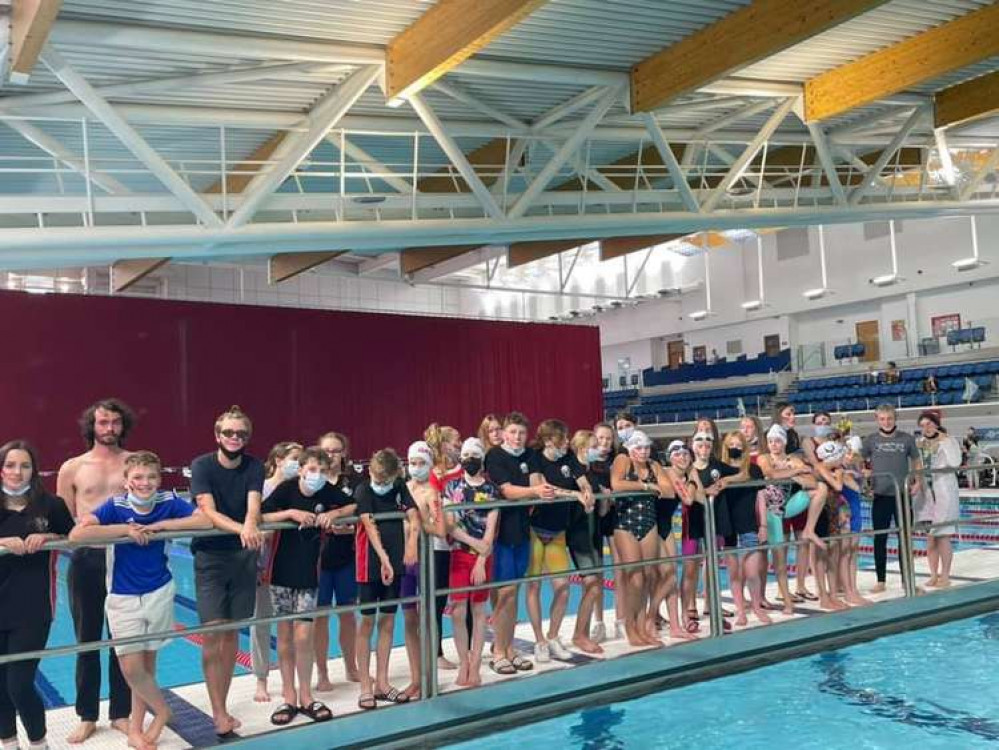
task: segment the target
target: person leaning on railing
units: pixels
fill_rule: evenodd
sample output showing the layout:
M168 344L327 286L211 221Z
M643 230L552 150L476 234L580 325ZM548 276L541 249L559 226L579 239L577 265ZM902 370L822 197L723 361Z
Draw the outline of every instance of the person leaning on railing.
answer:
M73 529L73 520L63 500L45 491L37 472L38 461L34 449L24 441L12 441L0 448L0 476L3 480L0 495L0 544L8 553L0 557L0 655L44 649L53 618L50 566L51 552L40 549L45 542L65 536ZM17 747L17 715L21 719L32 748L46 748L46 720L44 704L35 684L39 660L32 659L0 665L0 740L5 748Z

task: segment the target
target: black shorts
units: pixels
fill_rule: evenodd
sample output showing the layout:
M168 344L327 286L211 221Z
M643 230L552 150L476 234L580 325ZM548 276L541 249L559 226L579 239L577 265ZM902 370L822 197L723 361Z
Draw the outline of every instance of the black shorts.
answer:
M258 554L256 550L239 549L235 550L205 550L194 552L194 565L197 613L202 624L222 620L238 620L251 618L255 611L257 567Z
M380 579L374 582L358 582L358 604L373 604L378 602L400 598L401 584L402 575L396 575L390 584L385 585ZM360 610L361 616L374 616L377 610L387 614L394 614L397 609L396 603L375 608L365 608Z

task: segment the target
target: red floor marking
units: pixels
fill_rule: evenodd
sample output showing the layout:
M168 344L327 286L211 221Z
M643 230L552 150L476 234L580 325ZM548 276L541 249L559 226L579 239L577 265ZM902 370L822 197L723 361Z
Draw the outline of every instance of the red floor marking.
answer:
M252 669L252 656L245 651L239 650L236 657L237 663L247 669ZM199 647L204 645L204 637L199 634L184 635L184 639ZM178 632L182 632L186 630L185 626L174 623L174 630Z

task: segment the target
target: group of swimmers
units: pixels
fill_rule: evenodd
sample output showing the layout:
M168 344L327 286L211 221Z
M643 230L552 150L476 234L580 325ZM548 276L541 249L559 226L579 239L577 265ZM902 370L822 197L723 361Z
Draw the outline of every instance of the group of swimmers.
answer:
M872 481L874 530L889 528L896 511L895 484L911 480L913 492L930 499L920 510L922 521L952 518L940 478L924 489L913 469L947 466L953 448L936 412L921 414L922 442L897 431L891 406L877 409L878 431L863 440L837 432L828 413L814 414L812 436L799 438L793 406L778 403L769 429L755 417L743 417L739 429L721 436L713 420L701 419L690 439L670 442L661 462L653 457L653 443L628 412L574 433L560 419L543 419L532 432L523 414L486 415L476 434L463 440L457 429L432 423L402 458L390 447L374 452L365 470L351 460L347 436L329 431L309 446L291 440L276 444L264 463L247 453L253 423L239 407L230 407L214 422L215 449L191 462L191 503L160 488L162 467L156 454L122 447L135 418L127 405L111 398L90 406L80 421L89 451L62 464L55 496L44 490L32 446L18 440L1 447L0 580L0 655L44 648L52 618L49 552L41 545L56 538L104 545L73 549L67 583L78 641L101 640L105 619L114 639L131 638L111 651L109 720L139 749L154 748L171 715L155 679L155 656L162 643L141 638L173 629L173 588L164 542L155 532L217 529L225 534L197 535L192 544L199 620L205 625L278 615L277 648L283 695L270 720L281 727L300 714L318 722L332 719L332 710L312 694L333 689L327 666L329 624L316 608L361 604L362 610L337 613L346 680L359 683L358 706L366 710L422 697L418 605L420 534L431 536L436 590L453 589L435 600L437 668L457 670L457 686L479 685L488 626L494 631L487 667L501 676L532 670L534 663L571 657L570 648L597 655L608 638L624 638L634 647L661 645L662 629L672 638L695 639L701 627L697 596L710 505L720 554L728 570L736 611L723 613L726 630L747 624L749 612L766 624L769 609L793 613L795 603L809 598L830 611L868 603L856 588L857 537L835 537L860 530L860 489ZM17 747L15 716L19 715L33 749L45 747L45 709L33 685L38 659L0 664L0 739L5 750ZM226 706L237 655L238 629L204 632L203 669L217 735L232 736L241 724ZM82 743L96 731L100 676L99 652L78 655L76 709L81 723L67 739ZM410 682L402 690L390 684L388 671L396 605L401 598ZM252 635L256 701L269 702L270 626L257 624ZM780 542L796 536L797 588L790 592L785 546L773 549L781 606L767 601L768 552L759 545ZM951 528L931 535L931 585L949 585ZM514 647L519 587L526 577L526 607L535 641L532 655ZM582 592L572 636L562 638L571 565L581 572ZM603 620L605 544L613 555L616 615L612 633ZM887 533L875 537L876 590L885 588ZM443 618L449 603L458 663L446 659L442 646ZM539 573L553 576L547 629L543 618ZM681 577L676 568L675 514L680 518ZM261 524L290 522L298 528L266 533ZM371 674L371 635L376 629L375 674ZM816 594L804 585L812 572Z

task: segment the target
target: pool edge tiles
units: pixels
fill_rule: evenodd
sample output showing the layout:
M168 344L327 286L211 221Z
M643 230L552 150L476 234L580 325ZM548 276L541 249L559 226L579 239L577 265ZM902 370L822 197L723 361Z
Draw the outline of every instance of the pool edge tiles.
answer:
M596 703L608 703L863 642L885 635L929 626L999 608L999 580L966 586L910 599L896 599L871 607L858 608L822 617L805 618L766 628L755 628L722 638L706 639L677 647L650 650L615 659L543 674L530 680L502 682L485 688L448 693L432 700L392 708L390 722L385 721L381 711L351 715L326 725L314 725L280 732L281 748L313 748L434 747L550 717ZM241 750L272 749L278 737L274 732L226 744Z

